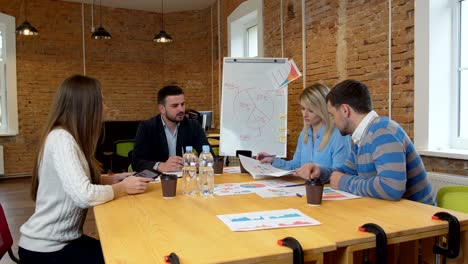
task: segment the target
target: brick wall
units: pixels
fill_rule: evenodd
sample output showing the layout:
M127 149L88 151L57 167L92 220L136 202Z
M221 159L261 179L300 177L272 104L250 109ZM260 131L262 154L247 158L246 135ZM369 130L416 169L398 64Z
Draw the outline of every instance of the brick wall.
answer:
M113 34L112 41L92 41L86 32L86 66L88 74L102 80L106 102L112 109L109 120L131 120L148 118L157 111L154 103L156 90L164 84L175 83L186 89L188 107L202 110L214 110L215 126L219 126L219 72L219 64L227 53L227 18L232 11L245 0L221 0L205 10L165 14L165 30L174 38L175 42L164 46L155 44L151 40L160 29L160 15L153 13L103 7L103 26ZM353 78L364 82L370 87L376 110L380 115L388 115L389 90L388 24L388 0L307 0L305 5L306 21L306 70L304 74L308 85L318 81L331 87L339 81L348 78ZM7 174L24 173L30 172L38 135L46 116L51 99L59 82L72 73L82 73L81 5L51 0L29 0L29 19L40 32L39 38L17 37L18 96L20 127L20 136L0 139L5 147L5 168ZM413 137L414 70L414 1L392 0L391 60L392 74L391 110L393 119L400 123L409 135ZM302 8L300 0L282 0L284 40L280 34L280 0L264 1L264 55L268 56L293 58L302 72ZM299 78L289 86L288 141L288 156L294 152L298 134L303 127L297 99L303 88L303 79ZM468 175L468 161L427 157L423 157L428 170ZM20 0L0 0L0 12L16 16L20 14ZM86 25L90 25L89 5L86 5ZM218 27L220 31L220 56L218 46ZM24 20L22 13L17 24ZM218 26L218 14L221 22Z
M92 40L90 36L91 20L90 5L85 5L85 24L86 74L98 78L101 82L106 103L110 109L108 120L140 120L148 118L157 112L155 101L157 89L167 84L176 84L185 89L187 103L187 107L202 110L212 110L211 89L205 89L211 85L211 46L209 37L210 19L210 9L166 14L164 18L166 31L173 37L174 42L166 45L156 44L151 40L161 29L161 14L121 9L102 7L102 26L112 34L112 39L107 41ZM19 135L15 137L1 138L0 143L4 145L5 171L6 175L27 174L31 173L39 135L48 113L51 101L60 82L72 74L83 74L83 56L81 4L48 0L29 0L28 5L28 19L39 31L39 37L17 37L17 66L18 88ZM17 17L17 24L24 22L24 11L20 9L22 0L0 0L0 12ZM99 22L95 15L95 26Z
M370 88L376 111L381 115L389 115L388 103L390 99L389 86L388 28L389 14L387 0L376 0L372 1L362 0L355 1L339 0L307 0L305 6L306 20L306 83L321 82L331 87L339 81L348 78L352 78L365 82ZM412 138L414 134L414 24L414 1L400 1L392 0L391 60L392 76L391 106L392 118L400 124ZM301 0L283 0L284 40L284 56L294 58L302 72ZM265 56L281 56L280 17L280 0L264 1ZM302 127L302 122L297 102L297 98L302 89L302 77L289 86L288 143L289 158L294 151L297 137ZM423 157L427 170L464 175L468 175L468 161L430 157Z

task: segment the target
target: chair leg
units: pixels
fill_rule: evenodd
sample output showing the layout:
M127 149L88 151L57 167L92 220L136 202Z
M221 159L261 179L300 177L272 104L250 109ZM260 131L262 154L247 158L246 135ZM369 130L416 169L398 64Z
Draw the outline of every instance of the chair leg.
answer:
M11 259L12 260L16 263L20 263L20 261L13 253L11 249L9 249L8 252L9 256Z

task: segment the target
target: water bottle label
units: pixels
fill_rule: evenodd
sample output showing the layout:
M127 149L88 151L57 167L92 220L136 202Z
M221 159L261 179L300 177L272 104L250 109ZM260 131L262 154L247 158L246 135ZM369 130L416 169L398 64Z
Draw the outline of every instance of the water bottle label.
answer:
M190 166L196 166L196 162L190 162Z

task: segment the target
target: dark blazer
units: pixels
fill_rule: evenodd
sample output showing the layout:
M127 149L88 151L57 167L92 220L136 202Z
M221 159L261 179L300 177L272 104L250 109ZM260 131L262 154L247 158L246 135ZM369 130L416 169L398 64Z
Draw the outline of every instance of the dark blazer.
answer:
M169 157L169 151L166 136L160 114L148 120L142 121L139 125L135 139L135 145L133 150L131 159L133 170L138 172L149 168L153 168L156 162L165 162ZM182 147L185 151L185 146L192 146L198 153L202 153L202 145L209 145L209 144L204 131L199 123L195 120L189 119L185 117L180 123L178 128L176 148L176 156L182 156ZM214 157L212 149L211 151Z

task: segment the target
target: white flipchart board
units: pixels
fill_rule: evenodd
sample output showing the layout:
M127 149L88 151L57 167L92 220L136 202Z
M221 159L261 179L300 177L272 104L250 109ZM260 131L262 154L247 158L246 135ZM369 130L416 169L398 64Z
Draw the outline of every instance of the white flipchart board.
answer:
M251 150L253 154L263 151L282 157L286 157L287 121L287 84L279 88L284 79L282 72L286 68L290 67L287 59L279 58L224 58L223 74L220 127L220 155L235 156L236 150Z

